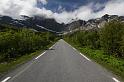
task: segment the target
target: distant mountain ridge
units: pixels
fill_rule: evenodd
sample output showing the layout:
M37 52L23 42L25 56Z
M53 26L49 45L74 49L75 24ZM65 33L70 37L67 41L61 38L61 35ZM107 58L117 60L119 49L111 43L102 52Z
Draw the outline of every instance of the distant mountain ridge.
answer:
M60 24L58 23L53 19L44 19L43 17L35 16L34 17L22 16L23 19L22 20L12 19L11 17L7 16L1 16L0 19L0 24L10 25L14 26L18 28L24 27L34 29L38 31L44 31L46 30L38 26L46 27L44 28L52 30L56 32L61 32L65 30L65 25L64 24Z
M124 22L124 16L112 15L105 14L105 15L100 18L93 19L87 20L89 21L80 20L73 22L67 25L68 30L70 31L83 30L88 30L93 29L93 30L101 28L105 23L113 20L118 20Z
M55 19L46 18L48 19L38 16L31 17L25 16L23 14L22 19L23 20L20 20L14 19L8 16L0 16L0 24L2 24L14 26L18 28L19 28L23 27L33 29L39 31L50 31L56 33L63 33L67 32L66 33L75 31L80 30L88 30L93 29L93 30L101 28L105 23L110 21L113 20L119 20L123 22L124 22L124 16L113 15L109 15L107 14L101 17L102 18L91 19L87 21L83 20L78 20L73 22L69 24L60 24L55 21Z

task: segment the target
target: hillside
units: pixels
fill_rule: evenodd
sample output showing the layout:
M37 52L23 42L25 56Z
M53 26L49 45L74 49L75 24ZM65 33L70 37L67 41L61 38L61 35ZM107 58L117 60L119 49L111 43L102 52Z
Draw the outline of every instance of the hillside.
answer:
M61 32L65 30L64 25L65 24L61 24L57 23L54 19L46 19L42 17L37 16L31 17L26 16L22 16L22 19L21 20L10 18L12 17L6 16L1 16L0 19L0 24L5 25L3 24L7 25L14 26L18 28L23 27L30 28L34 29L38 31L46 31L46 30L42 28L37 26L38 25L46 28L57 32Z
M6 16L1 16L0 19L0 25L7 25L14 26L18 28L26 27L27 28L33 29L37 31L50 31L56 33L68 33L73 32L79 30L88 30L93 29L91 30L96 30L104 26L105 23L110 21L113 20L124 21L124 16L113 15L109 15L107 14L101 17L102 18L91 19L87 21L83 20L78 20L68 24L63 24L65 23L61 24L56 22L55 19L45 18L38 16L31 17L25 16L21 16L22 18L21 20L10 18L12 17Z
M82 30L88 30L93 29L91 30L96 30L104 26L104 24L110 21L115 20L121 21L124 22L124 16L113 15L109 15L107 14L101 17L102 18L91 19L87 21L83 20L81 20L75 21L67 25L67 27L69 31Z

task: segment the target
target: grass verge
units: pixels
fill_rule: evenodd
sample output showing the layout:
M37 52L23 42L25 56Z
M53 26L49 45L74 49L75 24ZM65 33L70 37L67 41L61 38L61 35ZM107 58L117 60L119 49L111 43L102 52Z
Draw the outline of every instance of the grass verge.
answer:
M7 62L1 63L0 64L0 77L4 76L5 74L12 70L25 63L29 61L40 54L45 50L43 49L39 49L41 50L38 50L30 54L25 55L18 58L8 63ZM54 44L53 42L52 44L48 45L47 48L48 48Z
M98 50L92 49L88 47L81 47L72 43L69 42L69 43L82 53L84 54L91 59L100 64L104 67L106 68L116 75L124 82L124 59L117 58L107 54L105 54L103 50Z

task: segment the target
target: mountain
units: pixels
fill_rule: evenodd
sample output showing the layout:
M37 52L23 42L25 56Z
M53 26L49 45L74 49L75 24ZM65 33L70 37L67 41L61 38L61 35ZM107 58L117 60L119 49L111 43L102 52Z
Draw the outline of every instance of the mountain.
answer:
M0 25L5 25L3 24L7 25L14 26L18 28L22 28L23 27L33 29L37 31L48 31L53 32L58 34L61 33L59 34L66 33L64 34L72 32L79 30L89 30L91 29L96 30L102 27L105 23L110 21L113 20L119 20L123 22L124 22L124 16L113 15L109 15L107 14L101 17L102 18L91 19L87 21L83 20L78 20L68 24L60 24L55 21L55 19L46 18L38 16L30 17L22 15L20 20L14 19L8 16L0 16Z
M81 20L75 21L67 25L68 31L71 32L79 30L90 30L91 29L96 30L104 26L104 24L110 21L115 20L116 20L124 22L124 16L112 15L105 14L105 15L100 18L92 19L91 19L87 21Z
M57 23L54 19L46 19L42 17L36 16L32 17L24 16L20 16L23 18L20 20L10 18L12 17L6 16L1 16L0 19L0 24L14 26L18 28L24 27L34 29L38 31L49 31L50 30L56 32L61 32L65 31L65 24L61 24ZM43 28L39 27L41 26L45 28Z

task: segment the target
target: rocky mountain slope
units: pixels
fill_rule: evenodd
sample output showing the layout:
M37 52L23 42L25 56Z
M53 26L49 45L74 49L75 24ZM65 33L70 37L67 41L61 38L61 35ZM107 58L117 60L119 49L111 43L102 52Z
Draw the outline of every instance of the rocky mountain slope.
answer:
M10 18L12 17L6 16L1 16L0 19L0 25L7 25L14 26L19 28L24 27L34 29L38 31L47 31L47 29L52 30L50 31L61 32L65 30L65 28L64 24L60 24L58 23L53 19L46 19L42 17L37 16L31 17L26 16L22 16L22 19L20 20ZM45 28L43 28L39 27L41 26Z
M102 18L91 19L87 21L83 20L81 20L75 21L69 24L61 24L57 23L54 19L48 19L41 17L37 16L31 17L26 16L22 16L22 19L20 20L10 18L12 17L4 16L0 16L0 25L5 25L3 24L8 25L15 26L19 28L24 27L36 30L37 31L48 31L56 33L68 33L73 32L79 30L88 30L92 29L95 30L101 28L105 23L110 21L113 20L119 20L124 22L124 16L113 15L109 15L107 14L101 17Z
M124 16L113 15L109 15L107 14L101 17L102 18L91 19L87 21L81 20L76 21L71 23L67 25L67 27L70 32L78 30L88 30L93 29L93 30L101 28L105 23L110 21L113 20L118 20L124 22Z

